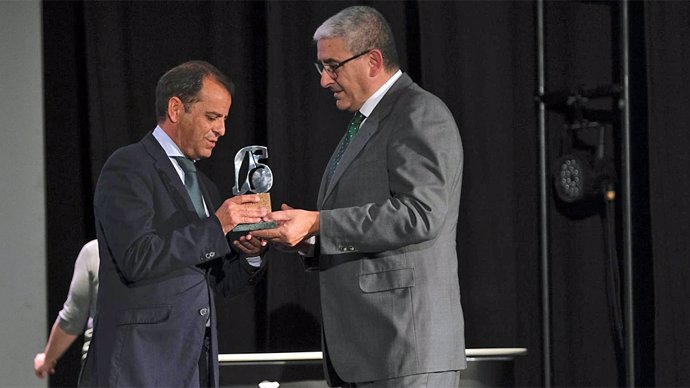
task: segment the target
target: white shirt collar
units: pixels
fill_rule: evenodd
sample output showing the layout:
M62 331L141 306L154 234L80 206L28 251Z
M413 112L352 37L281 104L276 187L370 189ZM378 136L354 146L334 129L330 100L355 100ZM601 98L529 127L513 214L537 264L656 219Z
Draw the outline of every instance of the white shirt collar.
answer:
M386 93L393 85L402 75L402 71L400 69L375 92L367 99L359 110L364 116L369 117L370 115Z
M159 125L153 130L153 135L159 143L169 157L178 156L184 156L180 149L168 135Z
M166 153L173 167L176 171L183 184L184 184L185 178L184 172L177 162L172 158L178 156L184 156L184 155L179 148L169 136L165 133L159 125L153 130L153 135L159 143ZM202 195L204 206L206 213L209 214L208 205L207 207L206 202Z

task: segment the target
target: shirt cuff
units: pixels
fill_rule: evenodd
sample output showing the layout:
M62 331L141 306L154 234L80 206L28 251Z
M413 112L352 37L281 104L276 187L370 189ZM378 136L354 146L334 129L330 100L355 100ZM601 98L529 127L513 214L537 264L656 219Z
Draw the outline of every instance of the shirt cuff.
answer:
M249 264L250 265L257 268L261 266L262 262L262 258L259 256L253 256L249 257L246 257L246 259Z
M298 253L303 256L308 257L314 257L315 253L316 236L312 236L307 239L303 241L303 247L307 249L298 250Z

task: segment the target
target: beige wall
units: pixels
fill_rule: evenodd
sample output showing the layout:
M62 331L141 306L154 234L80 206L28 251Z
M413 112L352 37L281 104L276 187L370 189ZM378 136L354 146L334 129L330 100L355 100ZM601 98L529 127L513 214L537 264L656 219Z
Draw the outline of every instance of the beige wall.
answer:
M33 375L32 365L34 353L43 349L47 328L45 221L42 67L41 34L41 3L35 0L12 1L0 0L0 228L0 312L0 386L7 387L46 386L45 382L39 380Z

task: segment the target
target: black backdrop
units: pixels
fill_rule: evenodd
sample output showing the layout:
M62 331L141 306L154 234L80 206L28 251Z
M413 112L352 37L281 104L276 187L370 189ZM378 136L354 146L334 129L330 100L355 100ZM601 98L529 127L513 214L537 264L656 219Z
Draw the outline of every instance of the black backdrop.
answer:
M168 69L189 59L205 59L230 75L237 85L224 139L201 168L215 180L223 194L230 195L233 183L231 161L240 146L267 144L276 181L272 193L275 207L282 202L312 210L322 170L349 117L335 108L330 95L319 87L310 35L323 20L348 5L363 3L376 7L390 20L405 72L448 104L458 123L465 147L465 171L458 240L461 284L468 347L527 347L530 353L517 361L517 378L520 386L542 385L537 161L535 3L524 1L414 1L346 2L325 1L163 2L48 2L43 3L47 184L49 321L53 320L65 298L75 257L83 243L94 237L92 192L102 164L115 149L138 140L155 126L153 109L155 82ZM650 253L639 259L643 294L637 301L640 342L652 345L637 354L649 360L642 372L643 381L669 385L690 384L687 327L690 311L687 305L688 243L683 241L690 210L682 195L687 192L688 113L680 103L690 101L683 64L690 53L687 37L690 6L677 2L635 3L639 23L633 26L639 50L633 60L642 70L634 85L640 101L634 143L640 173L635 186L640 216L636 220L638 252ZM553 359L554 385L589 386L616 385L620 380L606 304L602 226L599 212L569 218L550 200L552 248ZM319 349L319 316L317 276L303 271L296 258L272 251L269 275L255 290L237 298L219 301L221 353ZM611 9L600 2L547 2L547 83L550 89L615 82ZM79 368L76 346L62 359L51 386L74 385ZM558 128L558 119L551 119L549 128Z

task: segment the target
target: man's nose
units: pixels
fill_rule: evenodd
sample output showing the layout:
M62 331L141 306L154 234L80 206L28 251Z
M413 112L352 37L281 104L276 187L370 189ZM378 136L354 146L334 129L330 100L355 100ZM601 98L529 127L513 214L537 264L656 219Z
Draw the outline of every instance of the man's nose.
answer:
M214 130L218 137L220 137L224 136L226 130L224 121L221 121L221 122Z
M320 81L320 85L324 88L329 88L329 86L333 84L335 81L328 72L329 71L323 71L321 72Z

